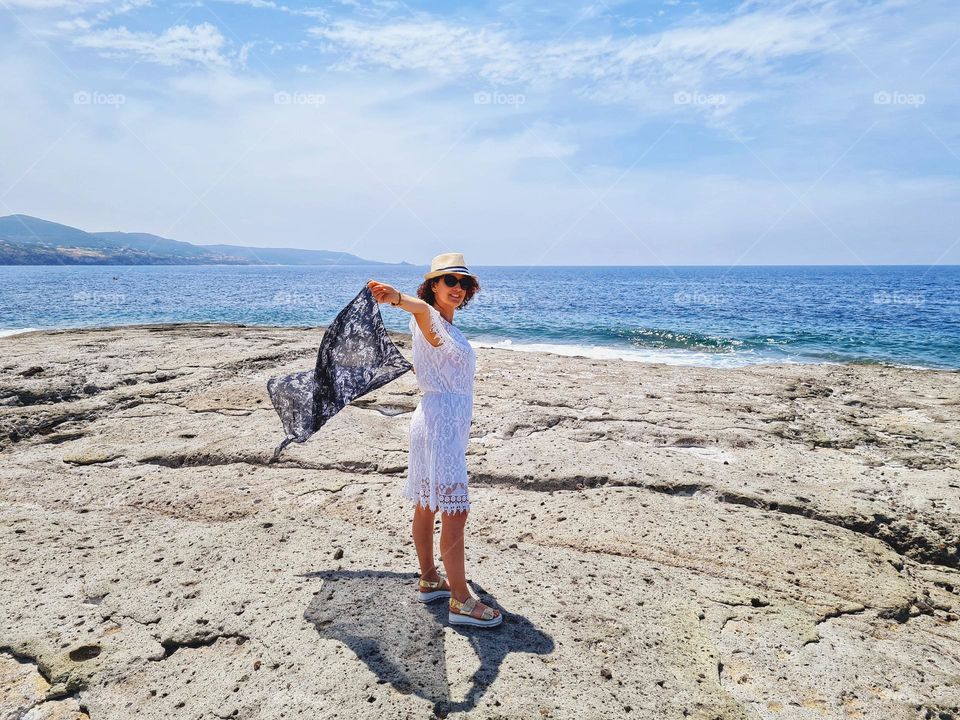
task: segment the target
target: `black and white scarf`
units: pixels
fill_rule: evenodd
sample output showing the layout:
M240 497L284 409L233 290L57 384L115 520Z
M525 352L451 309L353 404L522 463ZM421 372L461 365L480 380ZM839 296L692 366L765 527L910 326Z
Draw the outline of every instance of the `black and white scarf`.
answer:
M275 461L289 442L304 442L340 410L355 399L375 390L413 368L387 335L378 305L368 287L364 286L363 290L342 310L324 332L320 345L315 369L268 380L267 389L287 436L274 451L271 462Z

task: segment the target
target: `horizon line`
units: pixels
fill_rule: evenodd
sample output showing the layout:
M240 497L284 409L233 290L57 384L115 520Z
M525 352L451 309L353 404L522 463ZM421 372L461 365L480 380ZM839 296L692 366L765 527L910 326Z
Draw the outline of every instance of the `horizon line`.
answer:
M933 263L918 262L914 263L810 263L794 264L788 263L742 264L709 263L699 264L668 264L646 265L607 264L507 265L494 264L474 265L473 268L591 268L656 269L679 268L722 268L726 269L747 268L858 268L898 267L913 268L960 268L960 263ZM333 264L294 264L260 263L243 264L233 263L38 263L0 263L0 267L55 267L78 268L112 267L116 268L133 267L190 267L273 268L284 267L307 268L373 268L394 267L404 265L414 268L429 267L429 264L416 264L405 261L392 262L386 261L371 261L370 263L350 264L341 263Z

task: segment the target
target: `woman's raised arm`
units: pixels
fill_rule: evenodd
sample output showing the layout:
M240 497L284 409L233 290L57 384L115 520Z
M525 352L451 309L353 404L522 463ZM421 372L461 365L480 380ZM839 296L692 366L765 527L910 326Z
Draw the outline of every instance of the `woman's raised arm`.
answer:
M387 303L394 304L400 299L399 304L393 305L410 313L414 316L421 331L430 344L437 348L442 342L440 336L433 331L430 312L430 306L422 299L403 294L398 290L387 284L370 279L367 284L375 300L379 303Z

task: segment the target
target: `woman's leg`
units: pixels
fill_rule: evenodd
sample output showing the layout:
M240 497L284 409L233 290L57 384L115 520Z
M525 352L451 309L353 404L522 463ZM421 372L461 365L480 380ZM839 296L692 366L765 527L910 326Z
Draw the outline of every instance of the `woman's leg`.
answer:
M462 602L471 596L467 584L465 574L464 529L467 518L468 511L461 511L453 513L441 512L442 519L440 541L441 556L446 572L452 595L456 599Z
M434 557L434 535L435 511L419 504L415 505L412 528L412 534L420 566L420 573L422 578L429 581L438 580L438 574L434 567L436 565Z
M467 585L465 573L464 528L467 518L468 510L454 513L442 513L441 537L440 544L442 560L446 569L451 592L451 598L462 603L473 597ZM477 607L473 612L484 612L487 606L478 600ZM500 610L492 608L494 617L500 616ZM450 612L455 612L452 606Z

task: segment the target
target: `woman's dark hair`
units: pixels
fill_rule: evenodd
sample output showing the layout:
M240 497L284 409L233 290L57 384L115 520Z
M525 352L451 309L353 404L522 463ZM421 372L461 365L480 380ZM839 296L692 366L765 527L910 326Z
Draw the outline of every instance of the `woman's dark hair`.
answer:
M443 282L443 276L428 279L423 281L417 290L417 296L429 304L434 306L435 300L434 286L438 282ZM480 289L480 284L476 277L473 277L473 288L470 290L465 290L463 300L457 309L461 309L465 308L473 297Z

